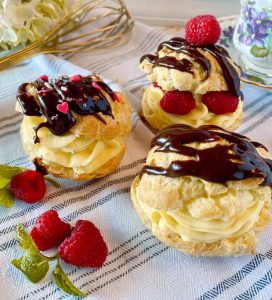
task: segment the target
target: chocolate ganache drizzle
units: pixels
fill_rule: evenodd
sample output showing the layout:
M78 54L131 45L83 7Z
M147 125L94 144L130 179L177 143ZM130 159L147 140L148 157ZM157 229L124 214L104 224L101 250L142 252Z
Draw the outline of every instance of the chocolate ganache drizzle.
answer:
M74 76L60 76L49 82L46 80L40 79L30 83L24 83L18 88L17 99L21 107L24 114L28 116L44 116L47 120L34 128L35 132L34 143L39 143L38 130L43 127L47 128L55 135L62 135L75 125L76 120L72 113L72 111L80 115L92 115L102 122L106 124L105 120L99 113L114 118L110 103L103 93L102 90L108 94L114 102L114 93L108 85L102 81L95 75L83 77L79 75ZM57 106L65 104L67 108L66 110L60 110Z
M178 71L187 72L193 74L192 67L192 63L188 60L184 58L182 60L174 59L170 56L158 57L158 52L165 47L173 51L179 52L184 54L190 57L193 61L197 63L202 67L205 72L205 76L204 80L208 78L211 70L211 66L210 62L203 54L198 51L198 48L211 53L217 61L221 67L227 84L229 89L235 96L239 97L241 96L240 85L240 80L239 75L236 70L234 66L230 63L229 58L230 58L228 52L223 48L217 45L208 45L202 46L194 45L187 43L185 39L179 37L175 37L170 40L163 42L159 45L156 55L147 54L141 57L140 62L146 59L155 66L165 67L180 70Z
M141 176L145 173L152 175L161 175L170 177L191 176L198 177L210 182L223 183L232 180L240 180L248 178L264 178L262 185L272 186L272 160L261 157L256 150L256 147L266 148L260 144L252 141L241 135L224 130L216 126L208 125L195 128L185 125L174 125L166 128L159 132L152 141L151 147L158 147L154 152L170 152L192 157L193 159L182 161L177 160L172 162L167 169L161 167L145 165L142 171ZM196 142L203 143L208 143L223 140L228 141L228 144L218 144L214 147L203 149L196 149L187 144Z

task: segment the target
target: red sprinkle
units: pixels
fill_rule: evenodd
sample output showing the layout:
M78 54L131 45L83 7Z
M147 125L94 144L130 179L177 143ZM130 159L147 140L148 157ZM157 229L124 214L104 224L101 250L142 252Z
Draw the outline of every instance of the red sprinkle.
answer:
M95 82L92 82L92 86L97 89L99 90L103 89Z
M81 81L81 77L82 79L81 75L77 74L70 76L69 80L72 82L77 82Z
M114 100L118 102L120 102L120 97L118 93L116 92L114 92Z
M41 75L39 78L46 82L48 82L48 76L44 74L45 75Z
M157 82L153 82L152 85L153 83L153 87L157 88L161 88L158 84Z
M57 107L57 111L58 110L63 113L65 114L69 113L68 112L69 107L67 102L63 102L63 103L57 105L56 109Z

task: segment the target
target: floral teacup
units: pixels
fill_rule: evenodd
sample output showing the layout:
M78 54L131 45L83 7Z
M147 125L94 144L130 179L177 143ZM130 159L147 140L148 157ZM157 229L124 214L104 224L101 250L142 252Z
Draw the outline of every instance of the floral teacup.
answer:
M246 67L265 74L272 73L272 0L241 0L241 13L234 33L233 40L235 46L241 54L241 61Z

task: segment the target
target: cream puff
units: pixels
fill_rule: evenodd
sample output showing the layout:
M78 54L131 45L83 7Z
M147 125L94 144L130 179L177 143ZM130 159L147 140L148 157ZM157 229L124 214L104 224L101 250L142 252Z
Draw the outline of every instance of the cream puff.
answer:
M143 116L150 125L155 129L160 129L173 124L185 124L196 127L204 125L216 125L228 130L233 130L237 128L242 121L243 111L243 97L240 88L240 69L233 61L226 50L217 45L194 45L179 37L175 37L160 44L155 55L151 54L144 55L140 61L140 69L149 75L147 77L152 83L144 92L142 103L142 110Z
M33 82L23 84L18 88L17 98L20 110L24 115L21 127L21 140L25 149L38 168L59 177L81 180L103 177L113 172L120 162L125 151L127 138L131 130L131 109L124 95L119 92L114 92L96 73L89 76L74 75L70 76L58 76L50 81L45 74Z
M272 157L264 146L250 140L244 136L229 132L216 126L203 126L196 129L189 126L180 124L167 127L159 132L154 138L144 166L140 175L136 177L132 184L131 195L133 203L141 219L158 239L184 253L200 256L236 256L255 253L257 237L269 224L271 217Z

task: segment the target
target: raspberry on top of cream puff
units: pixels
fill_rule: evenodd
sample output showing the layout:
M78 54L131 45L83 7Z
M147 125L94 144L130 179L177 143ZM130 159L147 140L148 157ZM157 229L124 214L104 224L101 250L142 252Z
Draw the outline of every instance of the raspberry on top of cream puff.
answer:
M123 94L119 92L115 92L96 74L85 76L77 74L69 76L58 76L50 81L46 75L41 76L37 81L22 84L18 90L17 99L24 117L21 126L21 139L26 151L37 165L56 176L81 180L102 177L114 171L124 154L127 138L131 129L131 109Z
M271 218L270 206L271 200L272 174L272 158L265 147L241 135L227 131L217 126L204 126L197 128L179 124L167 127L160 131L154 138L141 175L136 177L132 184L131 193L133 203L142 220L157 238L185 253L206 256L212 255L217 256L242 255L255 252L256 240L259 232L267 226Z
M232 130L238 127L242 118L242 94L240 90L240 69L233 61L225 49L217 45L210 43L215 41L215 37L204 37L212 33L212 26L216 26L215 30L219 38L220 26L216 19L212 16L199 16L189 21L186 27L186 39L178 37L173 38L160 44L155 55L151 54L144 55L140 61L140 67L142 71L148 74L148 78L153 84L147 88L144 94L142 104L143 114L148 123L155 129L159 129L177 123L181 123L196 127L210 124L220 126L228 130ZM197 38L199 35L199 44L197 44ZM192 32L192 26L195 31ZM191 43L192 39L195 43Z

